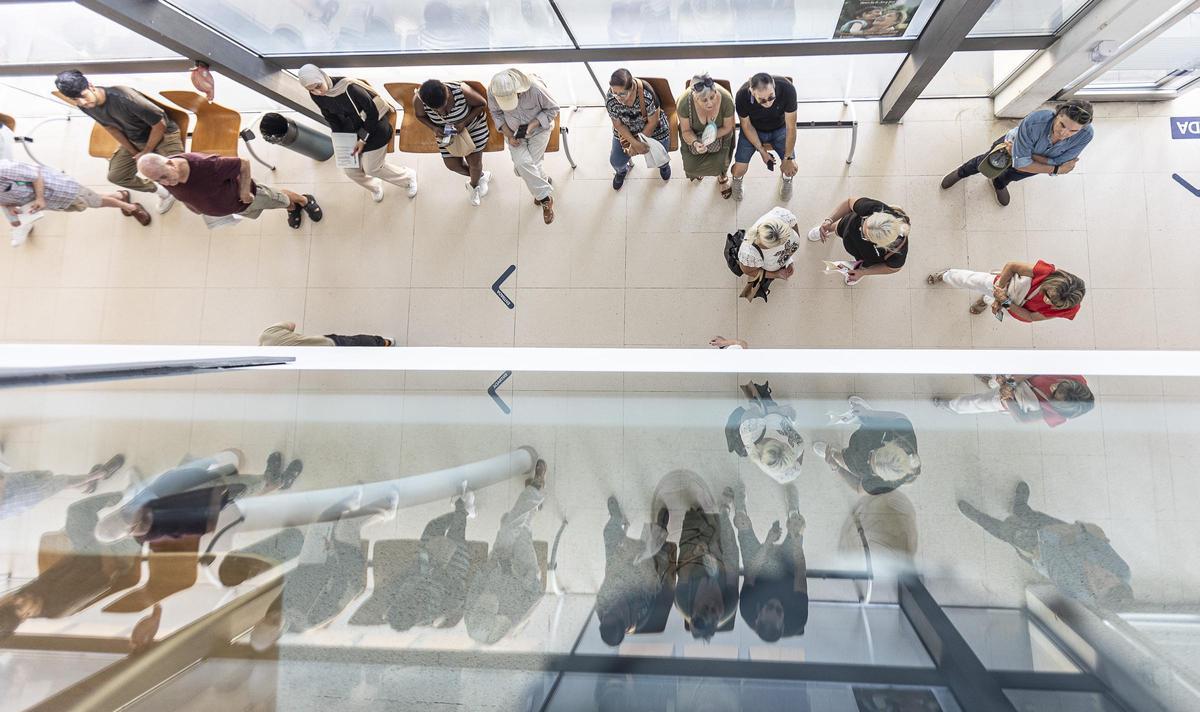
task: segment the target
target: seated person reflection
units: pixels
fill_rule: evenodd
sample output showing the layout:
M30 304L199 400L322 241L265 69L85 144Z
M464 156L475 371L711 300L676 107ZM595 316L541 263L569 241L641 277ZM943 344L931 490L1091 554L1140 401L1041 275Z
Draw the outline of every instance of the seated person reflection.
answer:
M302 632L326 625L344 611L366 588L368 566L366 542L361 535L362 528L373 521L388 521L394 518L399 501L397 494L375 502L363 503L361 489L347 500L337 504L321 516L322 521L308 525L296 567L284 576L282 592L251 634L251 643L257 650L267 649L285 632Z
M95 538L94 531L100 510L116 503L121 498L117 492L88 497L68 507L65 526L62 534L44 536L39 553L40 576L0 598L0 640L14 633L22 621L34 618L62 618L70 616L117 592L135 586L141 578L141 545L130 539L124 539L115 543L102 543ZM62 550L52 544L55 540L65 538L66 542Z
M543 459L536 462L534 476L528 480L512 509L504 515L489 558L483 570L473 579L468 592L464 619L467 631L473 640L489 645L498 642L528 615L545 590L532 537L532 521L545 499L545 477L547 466Z
M1082 522L1069 523L1033 509L1029 506L1030 486L1022 481L1017 485L1012 505L1012 512L1004 521L985 514L964 500L958 500L959 511L994 537L1013 546L1019 556L1056 585L1066 595L1086 604L1101 608L1115 608L1129 605L1133 600L1130 567L1113 548L1103 530L1095 524Z
M125 459L123 454L116 454L105 463L94 465L87 475L57 475L47 470L18 470L6 461L0 451L0 520L19 515L65 489L74 487L88 493L95 491L99 482L109 478L123 467Z
M828 463L831 469L855 490L860 488L868 494L883 494L916 480L921 470L921 460L917 451L917 441L911 421L901 413L875 410L862 398L853 395L849 400L850 410L840 418L840 422L857 423L860 428L851 436L846 449L836 449L821 441L813 443L813 452Z
M466 603L467 585L472 573L466 537L467 520L475 516L474 493L467 491L455 500L453 511L431 520L422 532L417 562L398 579L396 587L386 593L392 602L386 613L387 622L397 631L408 630L415 626L453 627L462 619Z
M764 542L760 543L755 535L752 522L747 513L745 490L740 481L734 491L735 520L745 573L741 590L740 607L742 616L764 642L776 642L782 637L803 635L808 616L807 568L803 548L805 520L799 512L799 492L793 483L783 487L787 504L786 534L781 542L782 531L778 520L774 521Z
M605 554L605 575L597 594L596 610L601 637L610 646L620 645L627 634L664 631L675 588L676 546L666 541L670 514L666 507L661 507L656 514L654 522L643 525L640 539L626 536L628 525L617 498L609 496L608 503L609 519L603 530Z
M729 450L749 459L765 474L781 484L792 482L799 477L803 460L804 440L795 427L795 410L789 406L779 406L773 399L769 384L758 385L751 382L741 387L743 392L750 401L749 407L739 407L731 413L726 426L727 446Z
M978 376L989 389L985 393L965 395L950 399L941 397L932 398L935 406L956 414L1008 413L1016 422L1045 422L1051 429L1092 410L1095 404L1095 397L1083 376L1038 375L1034 376L1012 375Z

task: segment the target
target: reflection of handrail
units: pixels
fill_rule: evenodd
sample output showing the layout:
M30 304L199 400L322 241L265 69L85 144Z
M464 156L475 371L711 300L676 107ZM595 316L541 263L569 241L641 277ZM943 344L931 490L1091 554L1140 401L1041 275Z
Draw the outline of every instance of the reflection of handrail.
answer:
M293 361L292 357L285 356L273 357L256 356L235 358L139 362L81 366L0 369L0 388L51 385L182 375L206 372L212 372L256 366L279 365Z
M45 119L37 124L24 135L14 137L14 142L21 144L29 158L39 165L49 166L36 157L30 148L30 144L34 142L34 133L42 126L48 123L60 121L64 121L69 122L72 118L69 114L61 117L53 117Z

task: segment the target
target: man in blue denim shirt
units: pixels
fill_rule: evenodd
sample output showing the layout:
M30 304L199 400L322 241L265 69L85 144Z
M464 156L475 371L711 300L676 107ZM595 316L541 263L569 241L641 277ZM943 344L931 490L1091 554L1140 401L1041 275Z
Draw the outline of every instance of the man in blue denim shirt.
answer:
M1074 169L1083 150L1094 138L1092 105L1088 102L1072 100L1054 110L1041 110L1031 113L1015 128L994 142L988 152L970 159L960 167L943 178L941 185L943 189L949 189L961 179L980 173L980 165L994 148L1002 144L1007 144L1014 163L992 181L998 201L1002 206L1007 206L1011 199L1007 187L1009 183L1022 180L1036 174L1063 175Z

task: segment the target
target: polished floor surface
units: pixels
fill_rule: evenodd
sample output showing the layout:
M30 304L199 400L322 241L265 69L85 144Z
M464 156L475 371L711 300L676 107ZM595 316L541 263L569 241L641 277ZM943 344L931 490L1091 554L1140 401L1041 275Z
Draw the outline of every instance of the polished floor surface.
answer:
M413 202L392 186L378 206L329 162L322 164L258 141L262 153L279 165L274 175L255 163L258 180L318 195L326 214L324 222L290 231L281 213L211 233L182 207L143 228L109 210L48 217L25 247L0 249L0 333L6 341L252 344L262 327L280 320L296 321L305 332L382 333L408 345L700 346L715 334L745 338L756 346L1134 348L1200 348L1200 331L1184 327L1200 302L1200 287L1181 277L1200 268L1190 243L1200 214L1200 201L1171 178L1173 172L1200 184L1200 142L1171 140L1168 116L1196 114L1199 94L1172 103L1099 104L1096 138L1073 175L1014 183L1012 205L1001 210L980 177L941 192L939 178L1014 124L993 120L987 100L919 100L901 125L879 126L872 102L855 106L861 124L856 161L846 167L849 131L800 131L798 144L800 171L789 206L804 225L815 224L848 196L873 196L904 207L913 217L911 259L903 272L847 287L820 271L822 259L843 257L840 245L804 245L791 283L776 285L769 304L741 302L721 255L724 236L777 204L778 175L753 165L742 204L720 200L712 180L690 185L675 154L673 178L665 184L642 165L620 193L610 189L608 118L601 108L564 113L578 169L571 170L563 153L545 161L558 189L555 223L547 228L505 152L486 154L485 165L495 176L480 208L469 206L463 178L445 170L437 156L395 154L392 159L419 169L421 193ZM951 265L997 270L1007 259L1052 261L1086 278L1090 293L1076 321L1027 325L968 316L969 295L924 285L928 271ZM35 146L40 158L102 189L106 162L86 155L89 119L40 126ZM52 103L6 90L29 115L62 115ZM513 263L518 268L504 288L517 305L511 312L490 291L491 284ZM849 116L840 104L801 105L801 119ZM37 122L18 113L18 131Z

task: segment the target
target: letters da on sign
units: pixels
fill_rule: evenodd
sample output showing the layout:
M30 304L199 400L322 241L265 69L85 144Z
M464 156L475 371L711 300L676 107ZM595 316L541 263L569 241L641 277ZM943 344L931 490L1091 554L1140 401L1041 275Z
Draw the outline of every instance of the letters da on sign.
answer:
M1172 136L1173 139L1200 139L1200 117L1170 117Z

